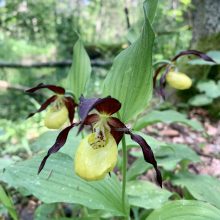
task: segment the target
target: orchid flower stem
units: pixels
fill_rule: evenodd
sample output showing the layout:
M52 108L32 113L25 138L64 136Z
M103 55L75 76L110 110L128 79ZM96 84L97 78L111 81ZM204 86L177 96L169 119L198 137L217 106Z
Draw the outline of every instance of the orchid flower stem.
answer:
M123 210L126 211L126 190L127 174L127 149L125 137L123 137L122 140L122 153L123 157L122 172L123 177L122 182L122 202Z
M159 60L161 61L157 61L153 63L153 65L154 67L158 65L159 64L171 64L172 62L168 60Z
M126 210L127 206L126 208L126 191L127 175L127 149L125 135L124 135L122 139L122 156L123 160L122 165L122 206L123 210L125 213L129 213L130 212ZM117 115L120 120L121 120L120 114L118 111ZM128 215L126 219L129 219Z

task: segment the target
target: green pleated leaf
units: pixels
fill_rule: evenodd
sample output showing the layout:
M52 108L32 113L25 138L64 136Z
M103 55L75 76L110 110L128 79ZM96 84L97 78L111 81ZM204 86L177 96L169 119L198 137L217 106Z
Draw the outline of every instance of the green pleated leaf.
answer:
M189 99L189 104L193 106L206 106L212 103L213 101L213 99L209 97L208 97L204 94L200 94L196 95Z
M195 163L200 161L199 157L195 152L185 145L178 144L174 145L170 144L170 146L164 146L159 150L154 152L158 165L159 166L168 171L171 171L175 169L177 165L178 164L183 161L187 161L189 162L191 161ZM128 170L128 174L127 178L130 180L135 178L139 175L142 174L150 168L152 168L152 166L147 163L146 162L143 157L143 153L140 151L134 153L130 153L134 156L138 156L139 158L131 165L131 169Z
M139 113L146 107L148 103L152 96L152 50L154 39L154 33L152 29L151 23L154 17L157 5L157 0L146 0L144 3L144 7L145 19L143 27L141 34L137 40L126 49L119 54L114 60L113 65L104 82L104 91L105 95L110 95L118 100L122 103L122 107L120 111L121 119L126 122Z
M50 203L52 204L41 204L40 207L39 205L35 211L34 216L34 220L48 220L53 218L51 217L53 212L56 210L57 206L55 203Z
M141 158L136 159L132 164L130 168L128 169L127 174L127 180L132 180L136 179L137 176L141 175L147 171L149 169L153 167L150 164L146 163L146 162L143 157L139 157Z
M168 124L173 123L179 123L184 124L188 126L197 131L203 131L203 128L200 122L196 120L192 119L187 119L187 116L183 114L173 110L169 110L159 111L156 110L151 112L145 116L141 117L135 125L134 128L136 130L140 130L145 127L149 125L154 124L159 122L163 122Z
M220 209L220 181L217 179L213 177L206 175L196 175L188 173L185 173L181 175L178 175L176 180L172 181L174 184L179 186L186 187L187 189L190 193L195 199L205 201L210 203Z
M176 165L182 161L186 161L199 162L200 158L191 148L186 145L182 144L178 144L168 143L161 142L149 136L144 134L141 132L137 132L137 134L141 135L147 142L151 147L153 151L157 161L158 165L166 170L171 171L176 168ZM141 150L141 149L139 151L135 150L136 151L131 151L130 154L135 157L139 157L138 161L132 164L132 168L128 172L128 178L133 180L136 176L141 174L141 172L145 172L149 168L149 164L147 164L143 158L143 154ZM129 137L127 135L126 140L126 141L128 148L135 147L140 148L135 142L131 141Z
M168 142L166 146L163 146L155 153L158 160L158 165L163 167L166 170L171 171L176 168L176 165L182 161L186 161L190 162L191 161L195 163L200 161L200 157L189 147L187 145L181 144L174 144L170 143L169 145Z
M74 95L77 101L80 96L84 93L85 89L87 83L90 78L91 72L91 64L90 59L86 51L80 38L78 38L78 39L74 45L73 50L73 59L71 68L68 74L67 81L67 88L71 90L71 91Z
M207 203L199 201L189 200L179 200L177 201L173 201L166 204L162 207L161 208L154 211L148 216L146 220L219 220L220 214L220 210L213 206Z
M37 156L29 160L17 163L6 168L4 173L0 173L0 179L19 190L19 188L24 188L45 203L54 203L58 202L75 203L80 204L92 209L99 209L114 213L114 215L121 216L125 214L122 208L121 189L121 185L114 174L110 177L106 177L106 179L99 181L87 182L76 176L73 170L73 159L67 155L60 153L56 153L49 158L41 174L37 175L38 167L43 157L44 156Z
M217 82L216 82L213 80L208 80L206 81L202 81L198 82L197 86L196 86L200 92L204 92L207 97L212 98L216 98L220 97L220 80Z
M153 183L141 180L137 180L135 181L131 181L127 183L127 193L129 197L129 203L134 206L141 207L147 209L153 209L161 207L162 204L165 203L172 194L168 191L160 188L154 184Z
M0 203L2 203L8 211L8 212L12 218L14 220L18 220L18 218L17 213L12 200L6 193L2 186L0 184Z

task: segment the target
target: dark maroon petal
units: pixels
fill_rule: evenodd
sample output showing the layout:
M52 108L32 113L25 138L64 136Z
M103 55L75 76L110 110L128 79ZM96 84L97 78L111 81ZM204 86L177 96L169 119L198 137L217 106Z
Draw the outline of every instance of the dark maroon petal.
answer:
M145 161L153 165L156 172L157 181L160 186L162 187L162 177L160 172L157 166L157 162L156 161L153 153L150 146L147 143L144 138L143 139L140 135L134 134L133 134L130 132L131 139L135 141L135 142L139 144L142 149L142 150L144 157Z
M57 99L57 95L53 95L53 96L46 100L36 112L32 113L31 113L26 117L29 118L36 114L37 113L38 113L46 109L48 106L49 105Z
M121 106L120 102L115 99L110 97L110 96L103 98L95 98L87 99L82 96L80 99L79 109L79 113L81 120L81 125L79 128L78 134L83 128L83 126L88 115L93 109L95 109L101 113L105 113L110 115L113 114L119 110Z
M111 116L108 120L108 125L109 125L111 129L111 133L115 140L118 145L121 140L124 134L128 129L123 122L121 122L118 118L112 117Z
M92 124L97 122L97 120L98 122L100 118L98 114L91 114L87 116L84 122L84 125L92 125Z
M32 88L25 91L25 92L32 93L36 91L41 89L46 88L58 94L64 95L65 93L65 89L61 87L53 85L48 85L41 83L35 87Z
M100 99L98 98L93 98L87 99L82 96L80 97L79 110L79 115L81 120L81 124L78 131L78 134L82 131L85 121L89 113L94 107L95 103Z
M156 88L156 86L157 78L159 74L164 67L168 65L169 64L164 64L162 65L156 69L155 74L154 72L153 83L153 87Z
M73 99L72 97L65 97L64 100L65 106L67 107L68 111L68 115L70 123L71 124L72 124L74 117L75 112L75 108L77 105Z
M172 67L171 65L168 65L166 68L165 72L163 73L160 79L159 88L159 94L161 95L164 100L165 100L165 95L164 88L166 84L166 77L167 75L170 71Z
M116 99L113 98L109 96L109 97L104 98L99 101L94 107L98 112L103 113L110 115L114 114L114 113L118 112L121 107L121 103Z
M67 127L59 133L59 134L53 146L48 150L47 154L43 159L40 165L38 171L38 175L41 172L44 167L46 162L50 155L57 152L63 147L66 142L69 132L73 127L77 125L78 124L71 124L71 125Z
M204 53L201 52L196 50L185 50L187 51L183 51L176 55L172 60L172 61L176 61L179 57L187 55L194 55L201 58L202 59L206 61L207 61L211 62L216 63L213 59Z

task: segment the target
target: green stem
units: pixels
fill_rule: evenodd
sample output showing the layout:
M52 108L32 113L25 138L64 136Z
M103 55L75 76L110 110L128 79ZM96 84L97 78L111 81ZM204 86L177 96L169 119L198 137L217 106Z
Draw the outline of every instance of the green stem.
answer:
M123 177L122 182L122 206L124 211L126 211L126 190L127 174L127 149L125 137L123 137L122 140L122 153L123 157L122 172Z
M122 165L122 206L123 210L126 214L129 213L129 209L127 212L126 207L127 209L126 204L126 191L127 175L127 148L126 143L125 136L123 136L122 141L122 156L123 160ZM120 120L121 120L121 118L119 113L118 111L117 115ZM126 219L129 219L129 216L126 216Z
M168 60L159 60L161 61L157 61L154 63L153 64L154 67L158 65L159 64L171 64L172 62Z

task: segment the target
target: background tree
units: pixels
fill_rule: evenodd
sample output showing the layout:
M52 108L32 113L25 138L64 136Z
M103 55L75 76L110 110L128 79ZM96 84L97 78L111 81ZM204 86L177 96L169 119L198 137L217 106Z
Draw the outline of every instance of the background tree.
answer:
M199 50L206 51L212 50L216 50L220 49L220 1L218 0L192 0L192 5L193 3L194 8L192 12L193 29L192 47Z

